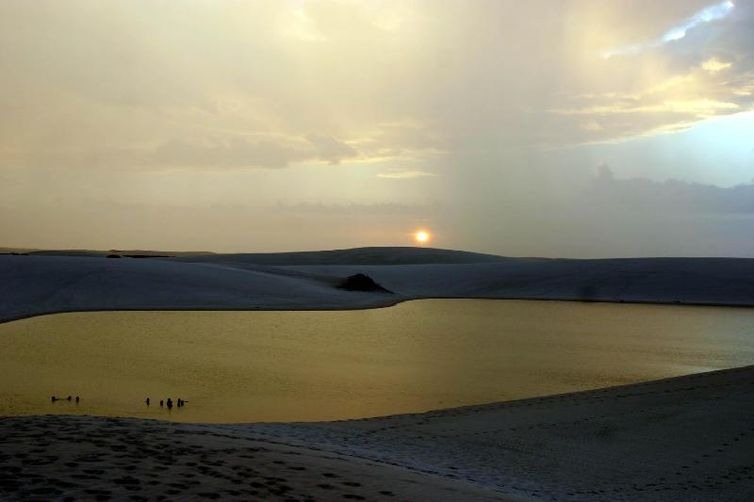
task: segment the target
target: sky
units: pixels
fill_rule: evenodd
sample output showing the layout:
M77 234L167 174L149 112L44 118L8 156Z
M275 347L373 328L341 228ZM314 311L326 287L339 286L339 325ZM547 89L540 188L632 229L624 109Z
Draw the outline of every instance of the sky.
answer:
M1 0L0 17L0 247L203 250L223 252L304 250L416 244L411 236L420 228L432 234L427 245L516 256L583 257L654 256L754 256L754 0L723 1L669 0L395 0L129 0Z

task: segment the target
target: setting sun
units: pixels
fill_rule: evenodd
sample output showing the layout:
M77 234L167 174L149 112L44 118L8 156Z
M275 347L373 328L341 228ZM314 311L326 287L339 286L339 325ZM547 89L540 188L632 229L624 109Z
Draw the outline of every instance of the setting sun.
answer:
M419 244L425 244L429 242L431 238L431 234L428 231L424 230L419 230L414 233L414 240Z

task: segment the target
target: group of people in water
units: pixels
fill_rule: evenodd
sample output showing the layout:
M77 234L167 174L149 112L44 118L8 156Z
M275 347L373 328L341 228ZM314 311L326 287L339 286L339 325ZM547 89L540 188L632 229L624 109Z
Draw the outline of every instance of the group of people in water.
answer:
M166 400L159 400L159 407L167 407L168 410L172 410L173 406L175 405L179 408L183 407L188 401L179 398L174 402L169 396ZM151 401L148 396L145 400L145 404L150 407Z
M172 410L175 405L179 408L183 407L189 401L178 398L174 402L170 396L165 400L160 400L159 405L161 408L166 406L168 410ZM58 401L63 401L74 402L78 405L80 401L80 397L78 395L74 397L70 395L66 397L58 397L54 395L50 397L51 402L54 403ZM145 400L146 405L149 406L151 405L151 401L148 396Z
M64 398L62 397L57 397L54 395L50 398L52 403L54 403L57 401L66 401L70 402L74 399L76 404L80 403L80 398L78 395L74 398L70 395Z

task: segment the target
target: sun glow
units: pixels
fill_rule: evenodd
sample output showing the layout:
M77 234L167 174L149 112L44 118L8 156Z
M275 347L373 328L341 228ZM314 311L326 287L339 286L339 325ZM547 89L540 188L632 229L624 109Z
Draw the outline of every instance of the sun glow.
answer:
M417 230L413 235L415 242L421 245L428 243L431 239L431 235L429 231L425 230Z

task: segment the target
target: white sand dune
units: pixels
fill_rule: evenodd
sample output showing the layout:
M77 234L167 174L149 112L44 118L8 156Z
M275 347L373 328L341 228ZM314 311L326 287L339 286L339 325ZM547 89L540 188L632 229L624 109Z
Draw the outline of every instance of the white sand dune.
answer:
M364 307L385 304L385 296L339 290L329 283L302 277L271 273L260 270L232 268L220 265L189 263L150 259L110 259L99 257L41 256L7 256L0 256L0 319L6 320L44 313L90 310L164 309L178 308L189 309L241 309L274 308L278 309Z
M71 256L55 254L20 256L0 255L0 321L54 312L90 310L147 309L320 309L359 308L389 305L401 300L423 298L513 298L735 305L754 305L754 259L688 258L569 260L506 258L452 251L405 248L365 248L330 252L228 255L208 254L167 258L132 258L110 259L99 256ZM338 290L335 285L344 278L355 273L365 273L391 291L392 295Z
M191 425L131 419L51 416L0 418L0 498L7 499L109 499L168 497L172 499L359 500L568 500L746 501L754 499L754 366L615 388L526 400L375 419L312 424Z
M443 476L456 476L499 492L546 499L599 500L753 500L754 485L754 367L746 367L593 391L409 415L335 423L267 426L270 433L331 449Z

